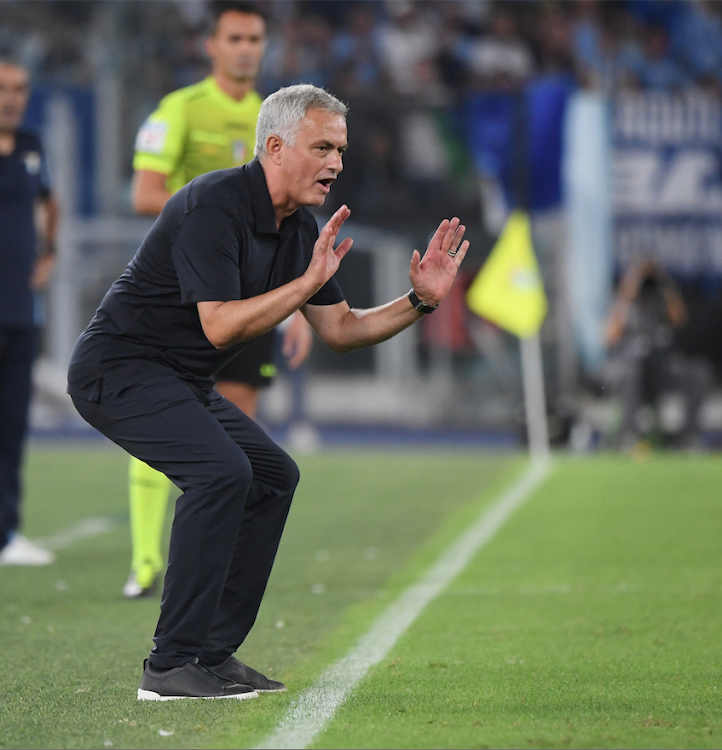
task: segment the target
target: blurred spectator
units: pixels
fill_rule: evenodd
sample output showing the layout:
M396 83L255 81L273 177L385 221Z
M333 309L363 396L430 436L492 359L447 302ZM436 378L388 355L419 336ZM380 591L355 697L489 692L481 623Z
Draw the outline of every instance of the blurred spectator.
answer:
M331 61L340 82L340 93L350 96L373 93L381 82L382 76L380 38L374 6L370 2L352 6L347 18L345 26L335 33L331 46Z
M505 89L515 89L522 85L534 72L534 60L528 44L520 38L515 17L502 5L494 13L490 21L489 34L472 44L468 50L468 65L477 85L482 88Z
M619 44L610 19L603 17L598 0L584 0L576 5L576 17L573 23L573 46L576 59L576 71L581 83L585 86L609 94L619 86L622 69L619 57Z
M669 52L669 39L667 31L661 26L652 26L645 29L643 36L643 52L630 62L631 71L636 77L642 88L657 91L671 91L678 90L691 83L688 77L672 58Z
M261 79L261 87L267 94L282 87L300 83L308 83L321 87L327 86L330 73L330 48L332 32L329 22L321 16L308 16L294 15L284 22L280 35L271 36Z
M574 68L573 59L570 22L567 11L558 5L551 5L543 10L537 26L537 46L539 51L540 65L541 72L548 75L569 72Z
M710 82L719 86L722 75L722 3L703 0L690 5L674 37L674 48L687 71L697 81Z
M354 219L397 230L396 219L408 216L410 209L410 201L406 190L396 148L392 123L384 122L381 114L359 120L358 113L350 115L355 119L351 127L353 146L348 152L344 160L344 178L338 181L331 196L330 210L345 203L353 207Z
M415 4L407 0L389 0L386 5L391 20L380 29L379 36L382 63L394 89L397 93L410 96L428 97L431 93L429 87L436 88L440 87L440 77L435 69L435 61L439 50L438 33L429 19L418 10Z
M686 357L675 345L675 332L686 324L687 310L674 282L662 267L651 261L644 261L629 267L622 279L610 313L607 328L607 341L611 355L606 368L607 378L612 388L621 401L622 416L618 438L619 446L624 449L632 448L641 437L637 421L638 409L646 402L655 402L662 393L672 390L681 393L685 403L685 418L679 437L681 447L693 447L700 444L700 410L712 384L711 368L703 359Z

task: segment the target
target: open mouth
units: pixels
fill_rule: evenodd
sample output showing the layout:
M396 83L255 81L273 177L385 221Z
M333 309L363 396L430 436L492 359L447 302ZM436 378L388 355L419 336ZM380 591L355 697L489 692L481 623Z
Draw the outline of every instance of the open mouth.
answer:
M327 179L318 180L317 182L321 187L324 193L330 192L330 187L334 180L333 178L325 178Z

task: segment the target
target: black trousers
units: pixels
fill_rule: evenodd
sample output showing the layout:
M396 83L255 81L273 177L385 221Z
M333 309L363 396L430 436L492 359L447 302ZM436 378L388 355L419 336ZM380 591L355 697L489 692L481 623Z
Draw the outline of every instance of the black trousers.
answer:
M218 664L234 653L244 640L255 621L276 554L299 475L295 462L253 421L215 391L205 392L172 375L154 377L116 393L103 381L98 402L72 398L82 417L129 453L167 475L183 492L176 504L159 620L149 661L156 668L178 667L198 657L204 664Z
M20 525L19 505L21 494L20 472L27 430L29 404L32 390L32 368L36 350L38 333L36 328L10 329L0 328L0 549L6 544L10 536Z

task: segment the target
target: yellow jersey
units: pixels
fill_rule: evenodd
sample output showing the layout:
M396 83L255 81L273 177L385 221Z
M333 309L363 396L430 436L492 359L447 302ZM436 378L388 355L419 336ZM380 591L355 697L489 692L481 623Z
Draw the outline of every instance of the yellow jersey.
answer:
M201 82L175 91L163 98L158 107L141 126L136 139L133 166L135 170L149 170L167 175L166 188L173 193L194 178L209 171L243 165L253 158L256 125L262 101L258 93L252 90L241 100L235 100L222 91L213 77L209 76Z

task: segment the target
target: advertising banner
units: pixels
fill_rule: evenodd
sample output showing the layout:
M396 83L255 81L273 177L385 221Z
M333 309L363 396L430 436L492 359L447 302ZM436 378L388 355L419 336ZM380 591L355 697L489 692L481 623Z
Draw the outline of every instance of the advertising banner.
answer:
M624 267L638 258L656 259L673 273L681 276L722 275L722 107L717 100L699 93L680 95L660 93L636 93L619 96L612 109L612 179L613 245L616 262Z

